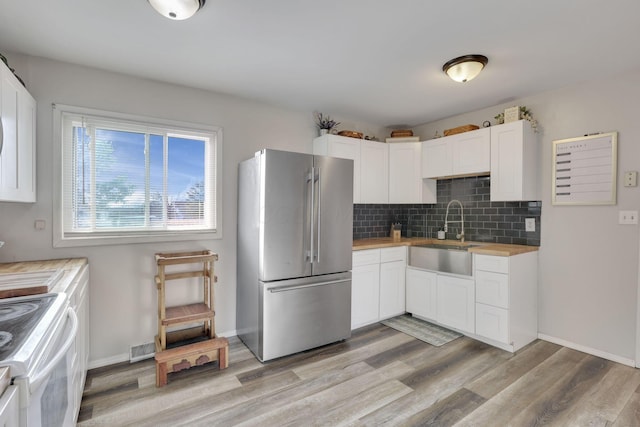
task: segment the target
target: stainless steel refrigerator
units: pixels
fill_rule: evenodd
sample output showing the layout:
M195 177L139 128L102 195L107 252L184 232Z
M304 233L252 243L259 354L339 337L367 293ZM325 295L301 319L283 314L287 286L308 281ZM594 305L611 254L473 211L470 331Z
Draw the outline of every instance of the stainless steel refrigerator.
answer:
M239 164L238 177L237 307L236 326L238 335L259 360L265 361L341 340L350 337L353 200L353 162L350 160L265 149L256 153L254 157Z

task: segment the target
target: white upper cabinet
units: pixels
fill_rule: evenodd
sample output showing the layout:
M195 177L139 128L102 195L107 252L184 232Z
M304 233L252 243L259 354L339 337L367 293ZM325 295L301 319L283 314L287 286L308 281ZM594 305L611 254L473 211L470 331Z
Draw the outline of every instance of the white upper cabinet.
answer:
M407 203L411 204L416 203L436 203L436 180L423 180L421 170L421 159L422 145L419 141L414 143L394 143L388 144L389 152L389 203L395 203L400 204Z
M389 151L386 143L377 142L329 134L314 139L313 146L313 153L315 154L350 159L354 160L354 180L353 185L354 203L388 203L389 181Z
M369 141L362 141L361 146L361 164L360 203L389 203L389 156L388 145L385 143Z
M36 202L35 132L36 120L36 102L4 63L0 61L0 117L1 121L0 136L0 185L0 201L25 202Z
M432 178L450 176L453 174L452 150L452 145L448 143L447 138L438 139L422 142L422 174L423 178Z
M474 175L490 172L490 141L491 133L489 128L483 128L475 131L467 132L449 137L453 139L453 148L452 152L453 160L453 171L455 175Z
M490 149L491 145L490 141L491 133L489 127L477 130L423 142L422 151L422 178L438 178L471 175L478 175L490 172Z
M537 184L538 157L537 140L529 122L525 120L491 127L491 201L519 201L540 200Z
M353 184L354 196L353 203L368 204L380 204L393 203L402 204L437 203L436 180L422 178L422 143L384 143L333 135L326 135L313 139L313 154L349 159L354 160L354 180Z
M313 146L313 150L314 154L354 160L354 170L353 191L354 203L360 203L360 172L361 168L360 155L360 140L352 138L343 137L336 135L328 134L314 139Z

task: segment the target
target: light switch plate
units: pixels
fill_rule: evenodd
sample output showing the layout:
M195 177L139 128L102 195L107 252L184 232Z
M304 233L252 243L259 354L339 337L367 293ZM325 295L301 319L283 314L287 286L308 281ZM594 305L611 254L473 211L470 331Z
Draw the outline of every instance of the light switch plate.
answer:
M525 231L528 232L535 232L535 218L525 218Z
M619 224L627 225L631 225L638 224L638 211L619 211Z

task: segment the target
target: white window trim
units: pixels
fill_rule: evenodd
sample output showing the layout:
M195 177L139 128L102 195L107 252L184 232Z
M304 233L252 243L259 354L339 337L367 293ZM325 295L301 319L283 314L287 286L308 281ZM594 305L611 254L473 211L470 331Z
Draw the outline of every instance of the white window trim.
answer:
M222 239L223 220L222 215L223 188L222 183L223 133L221 127L148 117L59 104L53 104L53 235L53 247L71 247L132 244ZM62 113L72 113L92 115L121 120L139 122L187 131L204 130L216 134L216 151L215 158L216 230L212 231L185 230L173 231L163 231L159 233L142 231L138 233L127 232L121 235L109 235L65 236L63 228L63 191L64 187L62 157L63 152L62 129Z

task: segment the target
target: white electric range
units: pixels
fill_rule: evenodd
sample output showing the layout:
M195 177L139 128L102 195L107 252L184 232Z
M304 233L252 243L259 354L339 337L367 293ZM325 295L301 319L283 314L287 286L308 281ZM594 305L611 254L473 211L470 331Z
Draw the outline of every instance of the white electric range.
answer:
M78 328L76 313L70 308L65 294L46 293L38 295L0 299L0 367L9 367L13 385L17 386L20 413L19 422L21 426L64 426L73 425L76 411L72 388L73 377L72 372L74 352L72 348Z

